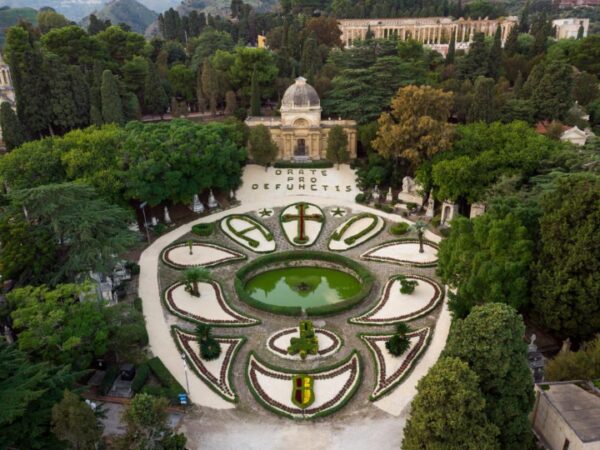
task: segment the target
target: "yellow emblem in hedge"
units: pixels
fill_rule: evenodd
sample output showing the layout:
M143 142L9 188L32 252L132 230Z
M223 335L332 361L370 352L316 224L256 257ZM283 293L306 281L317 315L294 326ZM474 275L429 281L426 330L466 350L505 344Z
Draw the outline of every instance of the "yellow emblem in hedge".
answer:
M314 395L313 386L314 381L312 377L308 375L304 374L302 375L295 375L292 379L293 383L292 398L293 403L300 408L305 409L313 403L315 399Z

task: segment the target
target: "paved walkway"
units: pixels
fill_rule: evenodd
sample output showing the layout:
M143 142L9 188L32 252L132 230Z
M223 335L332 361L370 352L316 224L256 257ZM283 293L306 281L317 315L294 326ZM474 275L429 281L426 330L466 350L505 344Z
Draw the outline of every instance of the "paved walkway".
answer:
M399 448L405 421L417 382L435 362L444 347L450 324L450 317L445 303L437 312L438 317L431 344L413 371L398 390L374 404L368 401L373 375L372 361L366 351L361 352L366 368L361 390L347 406L332 416L309 423L300 423L280 418L264 410L251 398L247 388L242 385L245 362L241 354L234 366L234 384L241 397L241 403L236 407L220 398L192 373L188 374L191 400L200 407L186 417L184 428L190 441L190 448L255 448L259 449L276 448L332 449L339 448L375 448L380 449ZM374 211L353 201L355 191L335 190L327 195L323 192L309 195L301 194L295 189L285 195L263 192L259 195L252 187L252 181L265 175L264 169L250 165L244 178L245 183L238 193L242 206L209 216L178 228L158 239L140 257L141 270L139 294L143 301L151 351L160 358L184 387L186 382L182 361L170 334L170 326L179 321L164 311L160 301L160 280L158 273L160 251L169 244L189 232L193 224L216 221L229 214L255 211L264 207L276 208L292 203L301 197L322 207L335 206L350 208L354 211ZM250 335L251 339L244 350L244 354L271 330L261 326L238 331L234 334ZM334 169L327 169L327 176L341 183L352 183L353 173L346 167L339 172ZM328 217L328 224L318 246L326 245L328 233L344 219L335 222ZM380 277L387 277L389 272L398 270L398 266L379 264L377 272ZM349 337L343 355L352 347L360 348L355 335ZM283 326L286 320L268 315L272 326ZM376 212L390 221L405 221L400 216ZM327 318L328 324L335 326L346 321L342 318ZM276 216L267 222L276 235L278 231ZM427 239L438 242L440 238L428 232ZM345 254L356 259L362 248L354 254ZM390 239L389 235L382 238Z

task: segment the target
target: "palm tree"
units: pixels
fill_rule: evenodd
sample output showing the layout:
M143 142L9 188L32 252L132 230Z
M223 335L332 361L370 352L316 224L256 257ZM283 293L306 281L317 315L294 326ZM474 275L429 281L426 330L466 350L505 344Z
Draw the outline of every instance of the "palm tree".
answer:
M419 242L419 253L424 253L423 243L423 239L424 233L427 227L426 223L420 220L416 222L409 228L410 231L414 231L417 233Z
M183 275L183 280L186 286L186 290L193 296L199 297L200 293L198 287L198 283L210 279L210 274L208 270L204 268L197 267L186 270Z

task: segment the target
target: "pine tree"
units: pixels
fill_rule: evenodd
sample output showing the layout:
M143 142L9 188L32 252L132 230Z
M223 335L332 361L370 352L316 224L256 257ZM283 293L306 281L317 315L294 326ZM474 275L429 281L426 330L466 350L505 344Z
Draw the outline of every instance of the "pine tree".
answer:
M512 56L517 53L518 49L518 45L519 27L517 26L513 26L508 34L507 39L505 43L504 50L507 56Z
M457 31L453 30L451 36L449 45L448 50L445 61L445 64L448 65L454 64L455 56L455 44L456 32Z
M78 449L91 449L96 447L100 440L102 433L102 428L93 410L79 396L65 389L63 399L52 408L52 430L55 436L62 441L70 444L71 448Z
M488 60L488 76L496 80L498 79L500 73L500 69L502 61L502 49L501 32L501 28L502 27L498 26L495 33L494 38L493 44L490 50Z
M123 105L118 90L117 81L110 70L105 70L102 75L101 95L102 107L102 115L105 123L115 123L121 125L124 123Z
M530 26L529 19L529 11L530 7L529 0L527 0L524 6L519 19L519 31L523 33L528 33L529 31Z
M524 79L523 81L523 76L521 71L519 71L517 75L517 77L514 84L513 91L515 98L519 98L521 94L521 91L523 87Z
M160 114L161 118L169 106L169 100L163 86L156 66L152 61L148 61L148 71L145 82L144 91L144 111L149 114L157 115Z
M273 162L277 156L278 152L278 149L276 145L273 141L269 129L265 126L261 124L251 128L249 134L248 143L251 156L255 163L265 166L265 171L267 168L269 163Z
M314 78L321 66L321 58L315 34L312 32L306 39L304 43L300 63L301 74L308 80L309 84L314 82Z
M577 36L577 40L579 40L583 39L585 30L584 29L583 22L581 21L579 26Z
M475 82L474 87L474 92L473 101L469 110L467 118L467 122L478 122L480 121L490 123L494 121L496 116L494 109L494 89L495 83L492 78L478 77Z
M261 96L257 72L255 67L252 75L251 84L251 116L261 116Z
M25 131L11 105L7 102L2 102L0 109L0 127L2 131L2 138L6 146L9 151L17 147L18 147L26 141Z

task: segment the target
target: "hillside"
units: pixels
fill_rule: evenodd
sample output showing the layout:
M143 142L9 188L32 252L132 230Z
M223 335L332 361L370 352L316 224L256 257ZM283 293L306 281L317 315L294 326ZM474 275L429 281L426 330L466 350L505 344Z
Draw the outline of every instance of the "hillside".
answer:
M5 31L9 27L14 25L22 19L26 20L34 24L37 22L37 11L32 8L16 8L2 7L0 10L0 48L4 45Z
M185 0L176 8L181 14L185 15L189 14L192 10L196 10L214 15L229 16L230 10L231 0ZM245 0L245 3L249 4L255 8L259 12L267 12L272 10L279 6L279 0Z
M130 26L133 31L143 34L150 24L156 21L158 14L135 0L113 0L105 5L103 8L93 12L100 20L110 20L112 24L124 23ZM82 26L87 26L89 20L88 16L82 22Z
M105 2L105 0L0 0L0 6L8 6L12 8L22 8L26 7L38 10L44 7L50 7L71 20L78 21L89 14L96 9L100 9Z

